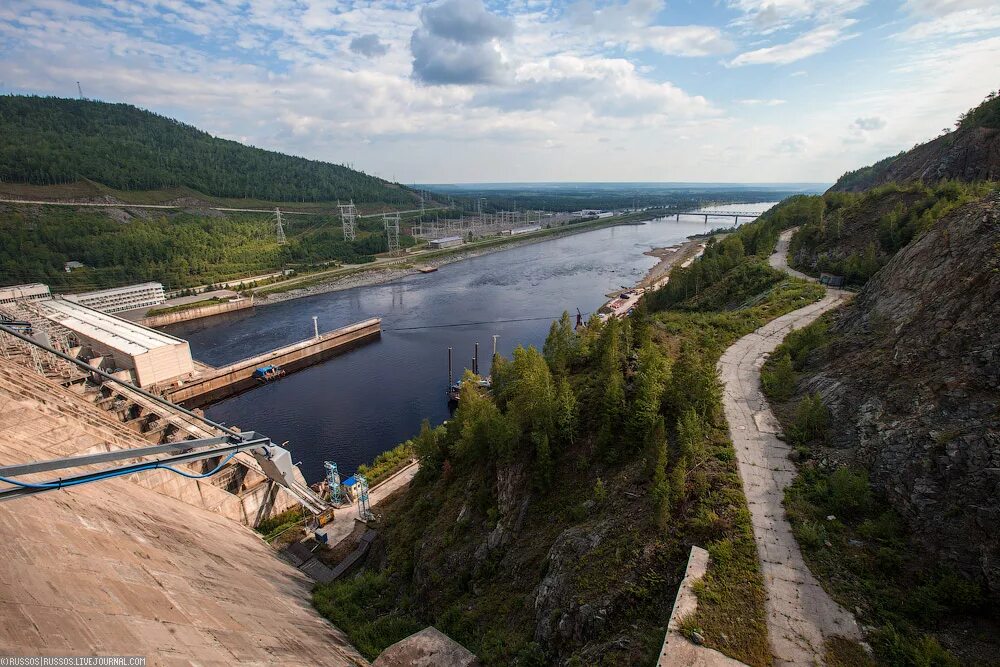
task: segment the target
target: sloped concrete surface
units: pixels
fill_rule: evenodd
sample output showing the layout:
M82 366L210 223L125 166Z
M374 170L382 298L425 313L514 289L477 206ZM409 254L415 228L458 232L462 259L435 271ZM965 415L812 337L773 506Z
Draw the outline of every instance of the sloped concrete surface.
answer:
M703 548L692 546L684 577L679 587L669 622L666 636L657 663L657 667L742 667L744 663L724 655L716 650L694 644L684 637L680 628L681 620L697 610L697 596L693 589L694 583L705 575L709 562L709 553Z
M149 665L368 665L342 634L314 611L310 604L311 583L305 575L283 562L252 531L239 523L119 478L0 503L0 655L143 655ZM129 434L84 411L58 387L38 378L35 384L21 368L25 382L0 381L0 462L10 464L106 449L109 440L126 447Z

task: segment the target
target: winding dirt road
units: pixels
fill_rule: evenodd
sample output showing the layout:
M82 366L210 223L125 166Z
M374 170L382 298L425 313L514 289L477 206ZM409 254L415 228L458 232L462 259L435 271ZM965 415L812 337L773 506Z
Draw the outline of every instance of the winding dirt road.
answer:
M791 484L798 472L788 457L791 447L777 438L777 422L760 389L760 369L766 358L792 330L806 326L824 313L844 303L850 293L829 289L822 300L777 318L733 344L719 360L718 371L724 384L724 409L737 457L745 494L751 511L754 535L765 581L769 638L776 665L810 665L823 663L824 640L837 635L858 641L861 636L855 619L825 592L806 566L785 514L782 502L785 488ZM769 264L799 277L812 279L788 268L786 254L794 228L782 234Z

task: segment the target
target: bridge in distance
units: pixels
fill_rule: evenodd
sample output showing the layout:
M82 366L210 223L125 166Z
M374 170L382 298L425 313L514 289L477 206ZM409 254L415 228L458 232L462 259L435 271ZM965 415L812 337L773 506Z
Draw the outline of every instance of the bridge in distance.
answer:
M755 219L761 215L761 212L749 211L710 211L700 210L696 211L685 211L672 213L679 222L680 215L703 216L706 224L707 224L709 217L726 217L733 218L734 227L737 223L739 218L744 218Z

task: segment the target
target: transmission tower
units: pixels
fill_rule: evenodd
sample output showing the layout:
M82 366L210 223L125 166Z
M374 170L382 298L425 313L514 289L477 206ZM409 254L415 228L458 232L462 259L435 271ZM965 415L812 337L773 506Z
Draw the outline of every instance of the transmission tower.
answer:
M341 480L336 462L325 461L324 465L327 475L327 480L330 492L330 499L331 503L336 505L343 502L343 493L341 487Z
M369 492L367 480L363 475L356 475L356 480L360 486L358 497L358 509L359 518L363 521L368 521L374 518L370 509L369 496Z
M342 218L343 230L343 236L346 241L353 241L356 237L355 228L356 208L352 201L348 204L338 204Z
M280 246L286 244L286 237L284 232L280 210L276 206L275 211L275 216L276 234L277 242Z
M397 212L393 214L383 214L383 220L387 236L388 250L390 255L398 254L400 249L399 238L399 228L400 216Z

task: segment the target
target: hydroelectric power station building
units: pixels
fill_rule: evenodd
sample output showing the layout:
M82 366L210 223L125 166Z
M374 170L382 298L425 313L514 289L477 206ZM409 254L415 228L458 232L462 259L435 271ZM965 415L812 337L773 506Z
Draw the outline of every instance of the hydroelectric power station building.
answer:
M65 296L68 300L76 302L105 313L115 313L155 306L164 303L165 297L163 285L157 282L149 282L139 284Z
M191 374L194 368L189 345L186 341L94 309L68 299L56 298L33 302L33 310L46 319L68 330L80 346L87 347L95 355L103 358L101 365L102 370L129 370L139 387L168 384Z
M13 303L17 301L27 301L50 298L50 290L48 286L40 283L33 283L4 287L0 287L0 304L6 304Z

